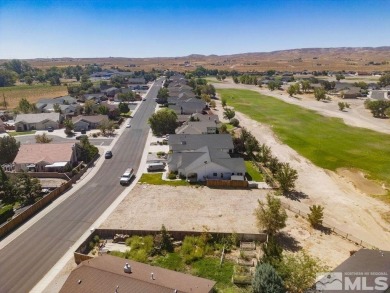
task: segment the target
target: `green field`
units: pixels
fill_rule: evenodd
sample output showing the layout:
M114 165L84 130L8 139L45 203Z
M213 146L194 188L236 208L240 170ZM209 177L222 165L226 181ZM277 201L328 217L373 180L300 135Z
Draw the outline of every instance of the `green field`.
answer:
M142 183L154 185L161 185L180 186L188 186L190 185L187 181L183 180L171 180L173 181L163 180L162 177L162 173L152 173L150 174L144 173L141 177L139 181L139 183Z
M343 167L363 170L370 178L384 182L390 186L390 136L370 130L348 126L341 119L325 117L313 111L294 105L289 104L272 97L262 95L251 90L222 89L217 91L223 97L227 99L228 106L233 106L236 110L245 114L255 120L269 125L282 142L288 145L320 167L331 170Z

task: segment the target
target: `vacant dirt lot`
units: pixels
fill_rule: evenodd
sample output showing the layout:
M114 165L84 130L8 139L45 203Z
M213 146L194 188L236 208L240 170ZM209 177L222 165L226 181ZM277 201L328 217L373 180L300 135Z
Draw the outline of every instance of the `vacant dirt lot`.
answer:
M163 223L168 230L202 231L207 226L211 231L240 232L254 233L258 232L254 211L257 206L258 199L263 200L268 191L262 190L230 190L212 189L205 187L180 187L145 185L138 184L101 226L100 228L134 229L159 230ZM288 250L295 251L304 248L330 266L335 267L349 256L349 251L359 249L356 245L334 234L326 235L310 227L305 219L297 216L288 210L288 218L287 227L283 230L287 235L282 242Z

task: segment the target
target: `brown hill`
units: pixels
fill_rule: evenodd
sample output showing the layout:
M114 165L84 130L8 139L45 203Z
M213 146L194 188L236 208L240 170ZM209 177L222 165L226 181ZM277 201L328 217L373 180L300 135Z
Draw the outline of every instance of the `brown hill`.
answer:
M148 70L152 68L161 69L168 69L181 71L192 70L199 66L223 70L252 71L264 71L269 69L273 69L283 71L301 71L305 70L314 71L330 70L363 71L370 72L390 70L390 46L385 47L357 47L353 48L349 47L331 48L308 48L266 52L247 53L228 55L211 55L207 56L197 54L181 57L126 58L122 57L90 58L69 58L34 59L26 60L34 66L42 68L46 68L52 66L57 66L61 67L70 65L98 63L105 68L116 67L133 70L139 70L143 69Z

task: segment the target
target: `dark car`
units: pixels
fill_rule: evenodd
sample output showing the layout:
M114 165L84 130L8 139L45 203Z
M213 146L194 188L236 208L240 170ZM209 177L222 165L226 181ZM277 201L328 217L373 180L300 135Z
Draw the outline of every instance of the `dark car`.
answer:
M53 132L54 131L53 127L48 127L47 130L49 132Z
M79 135L75 137L77 141L78 140L79 140L83 138L84 137L86 137L87 139L88 136L84 134L80 135Z
M81 134L86 134L86 130L85 129L81 129Z
M106 151L105 154L105 158L108 159L112 158L113 154L112 155L112 151Z

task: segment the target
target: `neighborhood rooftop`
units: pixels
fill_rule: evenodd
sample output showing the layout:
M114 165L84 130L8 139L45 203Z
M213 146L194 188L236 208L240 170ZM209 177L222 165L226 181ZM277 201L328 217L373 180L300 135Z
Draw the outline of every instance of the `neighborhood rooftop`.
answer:
M185 292L198 293L211 293L216 282L182 273L162 268L120 258L108 255L103 255L83 262L71 273L59 293L96 292L113 292L150 293L181 293ZM128 263L127 272L125 270L126 263Z

